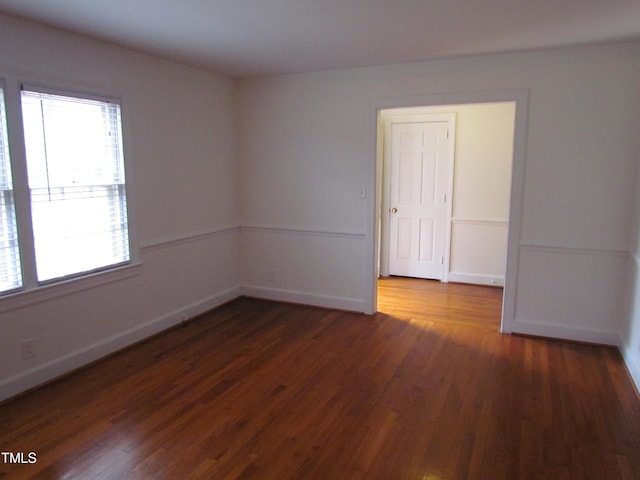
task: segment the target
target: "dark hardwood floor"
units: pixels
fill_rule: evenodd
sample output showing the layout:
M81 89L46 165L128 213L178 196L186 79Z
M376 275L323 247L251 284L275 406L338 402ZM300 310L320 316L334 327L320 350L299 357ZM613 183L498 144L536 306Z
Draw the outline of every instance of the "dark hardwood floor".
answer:
M36 464L0 464L0 477L11 479L337 479L434 480L455 479L506 480L543 479L640 479L640 401L616 349L499 334L501 289L405 279L380 280L379 314L368 316L244 298L0 406L0 451L36 453Z

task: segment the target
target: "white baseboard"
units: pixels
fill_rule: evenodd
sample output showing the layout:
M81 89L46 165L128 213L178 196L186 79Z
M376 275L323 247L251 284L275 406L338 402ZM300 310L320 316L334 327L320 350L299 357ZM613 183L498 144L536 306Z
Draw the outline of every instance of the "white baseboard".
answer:
M364 299L333 296L283 289L270 288L259 286L244 286L241 293L246 296L269 300L288 302L304 305L308 305L326 308L357 312L362 312L366 311Z
M620 340L618 332L581 327L573 327L559 324L525 321L517 319L512 324L511 333L570 340L581 342L615 346L619 346Z
M640 392L640 356L634 353L629 345L621 338L620 339L618 347L626 366L631 378L635 385L636 389Z
M198 301L150 321L101 340L93 344L57 358L14 376L3 380L0 384L0 401L8 398L47 382L126 347L178 324L183 321L183 313L188 312L189 318L197 316L240 296L241 292L241 287L234 287L215 294L205 299Z
M475 274L459 272L448 272L448 281L451 282L463 283L504 287L505 281L504 276L500 276L480 274Z

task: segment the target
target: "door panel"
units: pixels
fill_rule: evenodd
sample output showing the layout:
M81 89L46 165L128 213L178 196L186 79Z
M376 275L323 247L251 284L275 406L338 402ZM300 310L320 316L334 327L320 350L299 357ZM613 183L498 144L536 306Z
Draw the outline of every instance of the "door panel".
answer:
M438 279L442 280L446 211L445 194L448 186L449 158L449 143L447 138L448 122L444 121L437 122L391 123L391 146L390 237L389 274L394 275Z
M422 159L422 168L421 177L422 181L421 190L421 201L422 205L435 205L436 202L437 184L435 180L437 176L437 156L431 152L424 152Z
M409 261L411 256L411 240L412 218L399 218L397 224L397 249L396 258L405 261Z
M411 153L400 152L399 157L400 162L398 176L398 186L399 190L398 195L398 203L402 205L409 205L413 203L413 180L414 176L413 169L415 162L415 155Z
M419 250L418 259L419 262L433 262L435 258L435 222L431 219L420 218L420 225Z

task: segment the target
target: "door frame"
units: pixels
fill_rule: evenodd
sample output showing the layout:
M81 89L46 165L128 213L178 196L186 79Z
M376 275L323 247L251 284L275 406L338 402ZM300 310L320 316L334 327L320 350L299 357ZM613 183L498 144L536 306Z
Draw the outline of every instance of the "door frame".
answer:
M529 89L429 94L392 97L379 97L370 99L369 106L370 117L369 138L371 164L368 170L367 186L376 195L371 195L367 204L366 246L365 277L369 280L364 293L365 313L374 314L377 310L377 282L379 274L380 243L382 202L382 131L380 119L380 110L394 108L502 102L515 102L515 114L513 152L507 257L501 324L501 333L511 333L513 328L516 304L519 250L521 236L524 196L524 182L528 120Z
M456 113L396 113L383 115L384 109L379 109L379 115L383 130L382 148L383 152L381 179L382 183L381 200L381 216L379 275L388 276L389 272L390 224L390 217L389 210L391 206L390 202L391 182L391 128L393 124L402 123L415 123L444 122L448 124L449 135L447 140L448 144L448 161L447 184L443 189L446 193L446 204L443 235L444 237L443 262L440 282L448 283L450 261L451 225L452 216L454 161L455 157Z

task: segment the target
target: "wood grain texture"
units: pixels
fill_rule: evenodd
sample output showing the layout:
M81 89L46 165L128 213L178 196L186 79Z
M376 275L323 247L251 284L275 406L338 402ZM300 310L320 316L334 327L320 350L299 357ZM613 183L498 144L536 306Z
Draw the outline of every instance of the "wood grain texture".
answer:
M0 450L6 452L37 452L37 464L0 464L0 478L16 479L398 479L434 480L453 479L590 479L640 479L640 402L617 351L611 348L499 334L501 289L393 278L380 281L379 314L369 316L242 298L212 312L0 406Z

